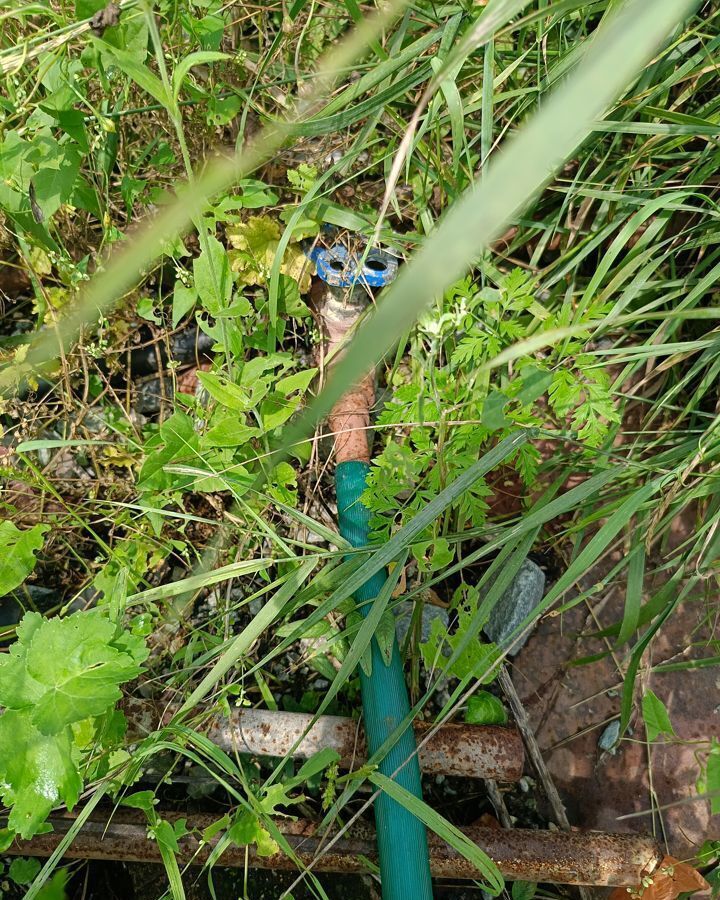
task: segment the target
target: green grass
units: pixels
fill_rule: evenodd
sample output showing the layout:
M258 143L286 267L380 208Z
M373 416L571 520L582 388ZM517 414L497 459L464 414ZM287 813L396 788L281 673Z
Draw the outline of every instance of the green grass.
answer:
M106 792L132 793L132 776L166 747L216 775L242 812L257 819L256 840L273 840L270 796L288 782L288 764L260 775L219 752L182 723L197 702L285 703L288 690L277 675L300 638L321 628L330 644L310 664L333 683L325 698L304 698L311 711L352 709L357 687L353 672L372 634L353 619L351 593L369 572L406 558L407 594L421 605L428 589L482 562L490 591L481 604L464 582L456 598L467 614L452 655L419 686L427 657L412 639L407 653L416 714L429 709L440 681L473 649L489 610L531 547L551 549L567 561L541 609L595 602L577 583L596 563L622 550L611 576L625 586L624 614L605 633L624 665L623 731L638 701L635 682L646 648L682 600L700 603L716 589L720 544L717 283L719 269L717 168L720 109L717 92L718 11L713 3L491 0L485 7L463 4L327 5L122 4L120 24L95 37L85 23L102 3L79 0L72 6L7 4L0 47L0 236L4 272L25 272L26 287L5 305L0 380L9 479L2 517L41 538L31 552L10 535L3 546L20 560L14 573L0 572L4 593L28 579L58 587L47 613L67 613L72 598L94 596L107 617L149 643L148 681L183 701L183 715L153 737L109 779L107 764L124 744L92 718L97 751L76 750L95 803ZM329 225L382 244L406 261L327 383L314 381L311 347L319 336L309 309L301 243ZM343 560L333 528L327 468L311 435L337 398L374 361L387 402L378 408L375 473L367 493L380 548ZM202 393L186 394L171 370L160 415L137 418L127 360L142 325L154 346L168 346L170 332L193 322L213 340L212 371L200 374ZM456 679L442 717L458 714L467 693L491 676L508 647L478 653L471 674ZM343 821L368 772L345 780L319 817ZM679 547L669 541L677 517L696 521ZM503 507L496 486L507 476L520 499ZM167 852L173 897L183 896L182 880ZM37 897L54 861L29 890Z

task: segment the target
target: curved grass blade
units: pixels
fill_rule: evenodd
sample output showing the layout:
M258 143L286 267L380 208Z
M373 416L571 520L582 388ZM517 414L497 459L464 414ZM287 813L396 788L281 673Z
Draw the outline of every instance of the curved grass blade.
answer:
M423 801L413 795L394 781L378 772L373 772L369 777L370 781L407 809L479 870L487 882L486 887L494 894L498 894L503 890L504 880L495 863L478 847L457 828Z

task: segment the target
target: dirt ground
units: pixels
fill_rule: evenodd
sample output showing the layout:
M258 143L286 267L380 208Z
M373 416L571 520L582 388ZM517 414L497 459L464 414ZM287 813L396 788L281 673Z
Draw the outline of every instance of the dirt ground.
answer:
M512 678L531 720L546 761L574 826L612 831L652 831L673 856L689 860L706 839L720 839L720 816L711 817L709 802L697 799L698 759L695 755L720 735L720 678L716 667L666 672L650 671L650 667L671 659L675 662L715 655L711 642L717 641L720 611L715 594L698 597L680 607L653 642L638 679L638 689L651 688L666 705L677 737L646 743L643 720L637 714L631 721L631 732L613 753L601 749L611 742L613 723L618 721L627 648L622 648L589 665L571 666L571 661L608 650L613 644L589 635L621 619L625 585L610 582L593 604L594 618L584 603L559 616L546 617L513 662ZM586 588L599 582L611 567L606 563L603 571L590 571L584 581ZM623 818L636 812L643 815Z

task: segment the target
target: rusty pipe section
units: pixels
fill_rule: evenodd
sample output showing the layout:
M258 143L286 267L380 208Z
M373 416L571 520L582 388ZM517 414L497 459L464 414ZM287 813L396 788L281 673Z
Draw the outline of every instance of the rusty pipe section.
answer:
M322 715L311 728L312 718L309 714L271 711L246 708L235 710L231 718L208 713L205 727L207 736L226 752L248 753L257 756L285 757L299 741L291 756L304 759L329 746L340 755L340 768L351 770L362 765L367 759L365 737L359 722L350 718ZM429 774L441 774L515 782L523 775L524 751L521 735L513 728L460 724L445 724L418 750L421 770ZM178 707L174 705L162 706L152 701L128 698L122 702L131 739L139 739L169 722ZM417 743L421 744L432 725L415 721L414 726Z
M462 832L494 860L506 879L545 883L605 886L627 886L639 884L644 876L652 874L663 857L651 836L594 832L555 832L523 829L511 830L483 827L468 827ZM147 837L147 825L135 811L120 809L110 817L96 814L82 827L64 858L161 863L158 844ZM322 872L363 873L368 871L367 861L378 863L374 831L363 823L341 838L325 854L323 847L329 839L319 834L315 824L307 820L290 821L284 817L275 821L301 864ZM431 872L434 878L482 879L479 871L436 835L429 834ZM203 830L218 819L217 815L195 815L188 817L187 827L193 832L179 839L179 863L201 865L206 861L219 836L204 844L199 837ZM73 823L73 815L51 816L52 832L12 844L4 854L43 857L50 856ZM283 854L260 858L253 847L229 846L218 863L222 866L296 870L295 862ZM180 813L163 813L162 817L171 822L180 817Z
M370 446L369 441L370 413L375 401L375 373L373 368L355 385L351 386L335 404L327 417L329 431L333 435L336 464L352 459L370 463ZM329 369L341 358L342 351L367 305L367 299L359 289L340 292L335 288L323 284L320 288L322 295L314 300L319 308L324 338L324 354L319 361L323 363L327 360Z

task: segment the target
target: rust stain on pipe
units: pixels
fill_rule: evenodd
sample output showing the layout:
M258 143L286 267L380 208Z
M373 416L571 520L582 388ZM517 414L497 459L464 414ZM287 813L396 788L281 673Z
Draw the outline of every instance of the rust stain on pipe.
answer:
M516 782L523 775L524 749L520 734L512 728L458 724L449 724L441 727L419 751L421 769L428 774L443 774L492 779L505 782ZM235 711L231 719L214 715L208 718L206 729L208 737L224 750L242 752L260 756L284 757L310 726L312 716L306 714L244 709ZM334 716L322 716L300 742L292 756L306 759L325 747L335 749L341 757L340 766L344 769L355 769L366 761L365 737L359 723L353 719ZM141 737L169 721L178 707L128 698L123 703L131 737ZM421 742L432 726L415 722L416 741Z
M370 462L370 448L368 440L370 413L375 401L375 374L373 368L355 385L349 388L329 413L327 420L330 431L335 437L335 449L336 463L351 460ZM361 287L344 291L331 288L325 285L317 285L320 296L313 297L318 310L325 341L324 354L319 360L321 364L328 358L330 370L343 356L343 349L367 304L367 297Z
M579 884L601 886L624 886L639 884L643 876L652 874L662 857L656 842L651 836L590 832L565 833L522 829L510 830L481 827L463 828L465 835L493 859L506 879L561 884ZM161 863L157 843L147 838L147 826L133 810L118 810L109 821L97 814L82 827L65 856L70 859L93 859ZM313 862L315 871L357 873L369 871L365 860L377 862L374 833L367 825L361 824L339 840L326 855L322 853L323 839L314 823L307 820L291 821L279 818L276 823L303 866ZM480 872L436 835L429 834L431 870L435 878L481 879ZM51 817L54 832L37 836L30 841L16 841L5 854L49 857L73 823L74 817L67 814ZM200 865L205 862L218 838L203 844L199 837L202 831L216 820L218 816L196 815L188 818L188 827L193 833L179 840L179 862ZM283 854L260 858L251 846L246 858L246 847L231 846L223 853L219 865L231 867L249 866L256 868L295 870L296 864ZM162 817L172 822L180 813L165 813Z

